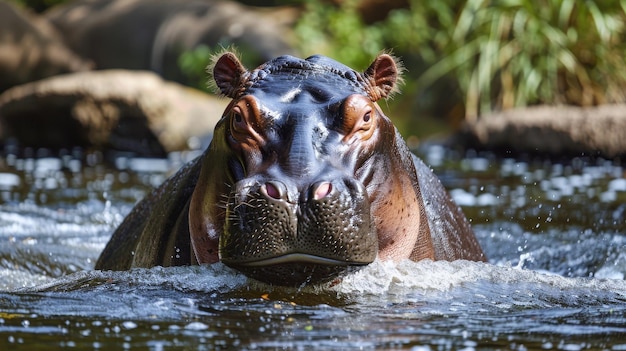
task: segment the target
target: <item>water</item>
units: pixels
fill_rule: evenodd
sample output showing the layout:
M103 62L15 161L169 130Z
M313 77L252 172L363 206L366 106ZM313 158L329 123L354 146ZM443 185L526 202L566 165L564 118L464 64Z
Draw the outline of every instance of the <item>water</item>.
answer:
M220 264L210 266L140 269L127 272L100 272L91 270L98 254L132 205L194 154L172 154L168 160L118 158L106 163L101 155L72 150L52 157L46 152L26 152L19 157L10 153L0 158L0 350L12 349L210 349L266 350L281 349L404 349L408 350L507 349L578 350L589 349L626 350L626 180L624 167L616 161L577 159L559 163L536 159L497 159L488 155L457 156L454 152L437 146L424 149L424 159L433 166L458 203L463 205L491 262L377 262L336 283L297 289L277 288L257 283Z

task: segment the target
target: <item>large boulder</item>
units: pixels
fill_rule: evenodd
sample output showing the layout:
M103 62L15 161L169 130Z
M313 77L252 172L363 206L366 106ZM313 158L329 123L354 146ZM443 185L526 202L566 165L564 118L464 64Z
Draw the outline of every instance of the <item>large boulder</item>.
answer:
M53 26L44 19L5 1L0 1L0 92L14 86L59 74L86 70L90 68L92 64L80 58L66 47Z
M295 53L291 45L291 24L296 21L297 12L294 8L262 9L246 6L230 1L192 0L82 0L70 2L50 10L45 15L62 33L68 45L79 54L94 61L98 69L122 68L126 69L149 70L156 72L166 79L185 83L189 80L180 70L178 60L182 53L202 45L216 49L222 46L234 45L251 61L245 62L251 67L279 55Z
M186 149L190 138L209 136L227 104L227 101L175 83L165 81L152 72L116 70L103 70L62 75L12 88L0 95L0 133L3 140L14 139L22 146L45 147L55 149L76 146L90 146L98 148L129 151L141 156L162 156L171 151Z
M517 153L534 153L552 156L569 155L586 155L612 157L626 155L626 104L613 104L585 108L570 106L539 106L516 109L484 116L476 122L469 125L461 134L460 142L469 147L499 151L511 151Z

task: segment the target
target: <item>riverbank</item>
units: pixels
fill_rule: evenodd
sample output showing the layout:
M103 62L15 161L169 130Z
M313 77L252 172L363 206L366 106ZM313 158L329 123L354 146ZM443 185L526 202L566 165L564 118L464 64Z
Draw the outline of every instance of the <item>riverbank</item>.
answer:
M536 106L510 110L485 116L474 123L466 125L449 140L450 145L460 146L466 149L489 150L501 154L539 154L550 157L557 156L600 156L610 158L626 156L626 104L612 104L584 108L572 106Z

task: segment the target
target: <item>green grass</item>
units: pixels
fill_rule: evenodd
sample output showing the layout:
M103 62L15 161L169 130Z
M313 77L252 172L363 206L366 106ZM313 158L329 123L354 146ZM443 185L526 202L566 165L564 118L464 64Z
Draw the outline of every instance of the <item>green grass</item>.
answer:
M474 120L492 111L536 104L564 104L587 105L625 101L624 92L626 85L626 0L587 1L581 0L454 0L430 1L412 0L410 8L394 10L385 21L366 26L359 18L354 9L354 1L345 1L339 8L320 2L310 2L296 29L301 50L305 53L321 52L353 66L362 67L379 51L388 48L407 60L408 75L405 93L411 96L424 95L427 89L435 90L425 94L435 101L450 101L452 92L459 92L457 96L464 108L466 120ZM436 88L444 82L447 89Z

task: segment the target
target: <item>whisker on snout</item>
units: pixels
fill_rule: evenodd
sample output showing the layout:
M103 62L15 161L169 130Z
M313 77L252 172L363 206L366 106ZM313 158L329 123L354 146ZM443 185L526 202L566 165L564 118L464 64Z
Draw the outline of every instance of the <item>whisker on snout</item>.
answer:
M252 208L258 208L259 206L260 205L255 205L249 202L243 201L237 204L233 207L233 210L237 210L242 206L246 206Z

